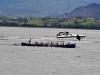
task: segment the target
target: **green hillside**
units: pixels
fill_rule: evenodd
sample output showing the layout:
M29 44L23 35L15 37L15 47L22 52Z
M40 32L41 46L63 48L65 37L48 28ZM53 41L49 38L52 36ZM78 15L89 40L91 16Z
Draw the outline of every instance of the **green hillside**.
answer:
M72 28L87 29L100 29L100 20L98 19L93 19L91 18L92 19L84 18L74 18L70 19L64 18L49 18L51 17L47 18L46 17L44 18L33 19L31 18L21 18L13 19L5 17L2 18L2 16L1 16L2 20L1 21L0 26L11 26L15 27L13 26L22 27L40 27L55 28ZM7 18L8 19L3 19L3 18Z

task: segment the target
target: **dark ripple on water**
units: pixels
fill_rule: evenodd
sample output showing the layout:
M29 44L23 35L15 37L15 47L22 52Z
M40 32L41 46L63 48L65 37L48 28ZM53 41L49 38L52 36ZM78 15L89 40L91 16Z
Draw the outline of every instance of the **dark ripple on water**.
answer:
M2 36L0 36L0 37L4 37Z

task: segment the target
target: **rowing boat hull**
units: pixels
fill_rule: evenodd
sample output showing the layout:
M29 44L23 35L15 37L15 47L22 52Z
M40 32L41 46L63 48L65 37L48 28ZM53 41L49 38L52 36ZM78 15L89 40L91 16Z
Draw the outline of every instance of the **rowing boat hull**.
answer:
M76 44L75 43L73 44L61 45L47 45L49 44L45 45L41 44L42 45L34 44L29 44L24 42L23 42L22 41L21 46L31 46L36 47L34 46L41 47L56 47L69 48L76 48Z

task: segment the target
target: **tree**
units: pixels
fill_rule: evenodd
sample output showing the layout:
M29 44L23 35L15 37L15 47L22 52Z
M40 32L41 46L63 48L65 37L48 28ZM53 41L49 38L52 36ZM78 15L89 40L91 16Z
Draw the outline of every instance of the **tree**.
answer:
M18 22L18 23L22 23L23 21L23 19L21 18L17 18Z
M24 24L28 23L28 22L27 18L24 18L23 22L24 20Z
M84 20L85 23L87 20Z
M77 16L76 19L83 19L83 17L81 16Z
M75 25L76 24L78 24L80 23L76 20L74 20Z

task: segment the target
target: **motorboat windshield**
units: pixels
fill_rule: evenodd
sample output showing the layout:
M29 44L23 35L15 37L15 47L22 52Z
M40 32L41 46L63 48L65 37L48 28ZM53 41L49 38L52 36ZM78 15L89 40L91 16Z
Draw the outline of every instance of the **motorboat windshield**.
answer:
M66 35L70 34L68 33L70 32L59 32L58 34L57 32L57 36Z

